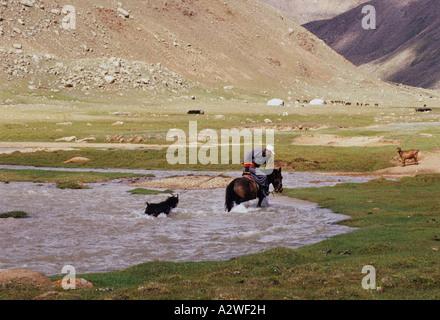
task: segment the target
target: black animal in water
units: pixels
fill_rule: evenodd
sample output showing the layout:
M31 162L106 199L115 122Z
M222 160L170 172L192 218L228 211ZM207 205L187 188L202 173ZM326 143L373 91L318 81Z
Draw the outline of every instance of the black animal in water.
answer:
M151 215L155 217L156 217L162 213L165 213L167 216L171 211L172 209L177 207L179 200L178 195L172 195L172 196L168 198L164 201L160 203L155 204L146 202L147 206L144 214Z

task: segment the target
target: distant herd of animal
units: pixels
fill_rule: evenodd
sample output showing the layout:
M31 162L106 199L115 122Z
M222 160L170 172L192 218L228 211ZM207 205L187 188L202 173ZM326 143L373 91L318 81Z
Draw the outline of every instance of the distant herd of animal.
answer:
M337 101L330 100L332 101L327 101L327 103L334 105L341 105L350 106L355 104L354 102L346 101L335 100ZM365 107L370 106L370 103L362 103L356 102L356 106L363 106ZM301 103L309 103L309 101L307 100L305 100ZM379 104L377 103L374 104L375 107L379 107ZM298 99L297 101L299 101ZM373 105L372 103L371 105Z
M328 104L337 105L341 105L350 106L355 104L349 101L341 101L337 100L339 101L326 101L323 103ZM423 106L425 107L419 108L420 107L415 108L416 113L417 112L430 112L433 110L425 105ZM190 110L186 113L189 114L199 114L203 115L205 111L201 110ZM356 102L356 106L367 107L371 106L369 103L362 103ZM304 100L301 102L300 100L296 100L296 103L299 103L306 104L310 102L309 100ZM374 104L375 107L379 107L379 106L378 102Z
M341 105L350 106L355 104L349 101L335 101L331 100L333 101L324 101L324 104L339 105ZM198 114L203 115L205 111L201 110L190 110L186 113L189 114ZM296 100L295 103L302 103L303 105L306 104L310 103L310 100ZM356 105L356 106L367 107L371 105L368 103L361 103L357 102ZM377 103L374 104L375 107L379 107L379 104Z

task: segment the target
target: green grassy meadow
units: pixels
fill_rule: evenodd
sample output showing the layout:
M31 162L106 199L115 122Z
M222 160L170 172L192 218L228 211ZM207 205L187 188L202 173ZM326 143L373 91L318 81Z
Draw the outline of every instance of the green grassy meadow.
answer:
M155 261L112 272L79 275L94 284L95 288L65 291L59 288L48 299L120 300L125 299L182 299L186 300L211 299L270 299L303 300L370 299L374 300L423 299L435 300L440 298L440 229L438 224L440 219L440 177L435 175L420 175L395 181L381 179L362 184L341 184L334 187L299 189L285 189L284 195L317 203L322 207L352 217L340 223L357 229L349 233L336 236L316 244L296 249L278 248L225 261L176 263ZM109 135L125 135L150 134L150 139L144 143L167 146L173 142L166 141L167 130L176 127L187 132L189 121L197 121L198 131L209 128L216 130L236 128L272 128L276 126L302 126L310 129L278 131L275 136L277 164L291 171L352 172L370 172L392 166L389 162L397 155L395 146L357 147L309 146L292 145L298 135L329 134L348 137L363 136L378 136L402 141L402 148L417 148L432 152L439 150L440 128L434 124L440 120L440 109L436 108L430 114L415 114L412 106L386 106L366 108L341 106L328 106L301 108L268 108L264 103L266 96L231 96L221 101L206 93L195 101L184 99L154 99L112 97L90 98L54 95L49 98L41 96L16 96L0 92L0 97L14 99L16 105L0 105L3 116L0 121L0 142L52 142L65 136L94 137L97 143L104 143ZM79 145L78 150L0 154L0 165L23 165L39 167L180 170L224 171L231 168L231 164L191 165L169 165L166 160L166 149L105 150ZM122 178L133 179L146 177L142 175L111 173L0 169L0 182L26 181L42 183L89 183ZM0 300L36 299L47 289L11 283L0 286ZM375 266L377 273L377 288L369 291L362 288L362 268L367 265ZM61 163L73 157L85 157L92 160L85 163ZM186 115L187 110L204 109L205 115ZM113 115L114 112L127 112L127 116ZM73 122L68 126L59 126L59 122ZM123 126L111 125L117 121L125 122ZM240 101L239 97L249 99L248 103ZM263 121L267 118L273 122L267 124ZM63 276L53 276L54 281ZM133 192L151 192L139 190Z

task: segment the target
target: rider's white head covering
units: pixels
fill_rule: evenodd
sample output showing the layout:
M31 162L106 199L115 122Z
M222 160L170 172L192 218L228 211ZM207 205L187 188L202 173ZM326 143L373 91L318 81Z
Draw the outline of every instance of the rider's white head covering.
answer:
M269 144L266 146L266 150L272 151L270 152L275 155L274 148L274 146Z

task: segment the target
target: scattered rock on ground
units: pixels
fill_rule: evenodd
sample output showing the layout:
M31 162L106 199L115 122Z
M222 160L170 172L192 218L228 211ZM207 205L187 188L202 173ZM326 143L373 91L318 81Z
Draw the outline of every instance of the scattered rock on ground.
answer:
M74 142L78 139L77 138L76 136L71 136L69 137L65 137L54 140L57 141L61 141L70 142Z
M87 137L89 138L85 138L75 141L77 143L81 143L94 141L97 139L93 137Z
M21 2L20 0L21 4L27 7L33 7L33 4L31 0L21 0Z
M220 177L198 176L181 176L177 177L173 177L162 179L156 179L133 185L135 187L149 187L154 188L177 189L197 190L206 189L210 189L223 188L227 187L233 178L229 177L225 177L219 176Z
M20 269L18 270L0 270L0 284L4 284L13 282L23 284L29 284L39 286L51 286L52 282L50 278L46 275L42 273L29 270L25 269Z

